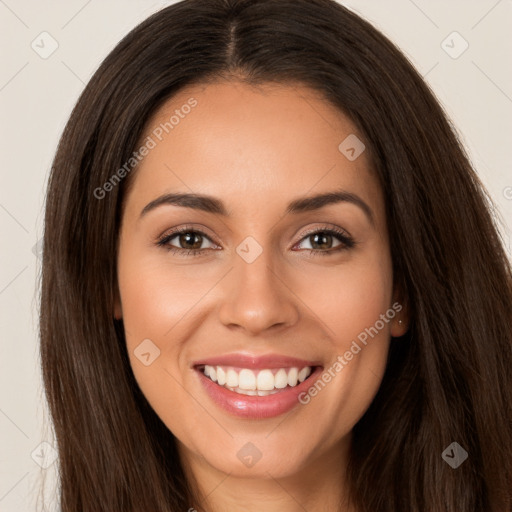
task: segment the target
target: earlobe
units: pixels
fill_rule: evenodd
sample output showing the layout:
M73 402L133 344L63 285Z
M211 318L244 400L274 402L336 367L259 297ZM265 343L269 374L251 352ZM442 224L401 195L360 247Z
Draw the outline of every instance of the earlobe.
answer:
M391 337L400 337L407 333L409 328L410 320L408 302L404 294L401 290L401 287L395 287L393 295L393 308L396 313L395 317L391 320Z
M391 328L391 336L395 338L401 337L402 336L407 333L408 329L408 322L398 317L402 314L401 313L392 321Z
M117 320L121 320L122 318L122 312L120 304L116 302L116 303L114 306L114 319Z

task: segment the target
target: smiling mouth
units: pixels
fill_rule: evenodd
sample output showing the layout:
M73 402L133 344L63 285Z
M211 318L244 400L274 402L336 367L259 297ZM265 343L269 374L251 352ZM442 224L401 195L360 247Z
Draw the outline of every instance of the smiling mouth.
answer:
M220 365L200 365L195 368L217 385L239 394L253 396L266 396L282 392L297 386L306 380L318 367L314 366L274 368L270 369L252 369Z

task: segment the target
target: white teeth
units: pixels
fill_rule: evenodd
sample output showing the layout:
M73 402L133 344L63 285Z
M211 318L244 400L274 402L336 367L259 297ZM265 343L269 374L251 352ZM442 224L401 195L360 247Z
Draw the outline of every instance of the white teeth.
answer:
M311 371L312 370L308 367L303 367L298 374L298 379L301 383L302 382L310 375Z
M242 394L252 396L266 396L270 394L274 394L280 392L276 389L270 391L252 390L244 390L238 387L234 388L227 386L225 386L226 388L239 394Z
M239 383L239 377L237 373L237 372L230 368L227 372L226 385L230 387L234 388L238 387Z
M279 391L275 390L267 390L269 391L263 390L258 390L257 392L258 396L267 396L271 394L274 394Z
M274 378L274 382L275 388L280 389L285 388L288 384L288 375L285 369L279 369L277 373L275 374Z
M219 385L224 385L226 382L226 374L223 368L221 367L217 367L216 370L217 381Z
M203 370L205 375L218 384L238 393L253 396L264 396L278 392L287 387L293 387L304 381L312 373L312 368L308 366L300 369L296 367L288 368L255 370L247 369L242 369L238 371L231 367L226 367L205 365Z
M239 382L238 386L242 389L247 390L256 390L256 378L253 371L249 369L242 369L239 374Z
M270 370L263 370L258 373L257 380L257 389L263 391L268 391L274 389L274 376Z
M296 368L291 368L289 372L288 373L288 385L293 387L297 385L298 373L298 369Z

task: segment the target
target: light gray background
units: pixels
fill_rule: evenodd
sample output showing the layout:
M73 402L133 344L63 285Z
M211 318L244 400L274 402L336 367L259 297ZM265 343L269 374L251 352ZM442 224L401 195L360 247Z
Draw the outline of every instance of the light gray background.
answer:
M58 139L74 104L87 81L106 55L129 30L152 13L171 2L134 0L70 0L56 1L0 0L0 47L2 51L0 74L1 143L0 225L2 245L0 265L0 377L0 510L4 512L33 511L43 476L47 476L50 492L54 484L57 464L51 464L54 444L51 431L44 431L45 416L39 367L37 331L37 284L40 268L36 243L41 237L45 185ZM503 236L509 255L512 220L512 176L510 160L512 137L512 86L510 30L512 15L512 0L349 0L342 2L372 22L404 51L427 80L456 126L480 176L497 205L503 220ZM50 49L49 37L39 35L46 30L58 43L58 49L45 60L31 48L32 41L41 51ZM470 46L457 58L451 58L463 49L464 41L451 33L456 30Z

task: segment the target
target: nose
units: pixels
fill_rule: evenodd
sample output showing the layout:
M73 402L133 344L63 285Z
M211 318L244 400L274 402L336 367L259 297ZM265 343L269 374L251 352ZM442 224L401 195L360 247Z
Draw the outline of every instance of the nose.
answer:
M290 327L298 321L299 313L295 296L288 286L284 277L279 272L272 269L270 251L264 251L253 263L247 263L241 258L235 257L234 269L229 273L219 314L220 321L229 328L243 330L252 335L256 335L271 329Z

